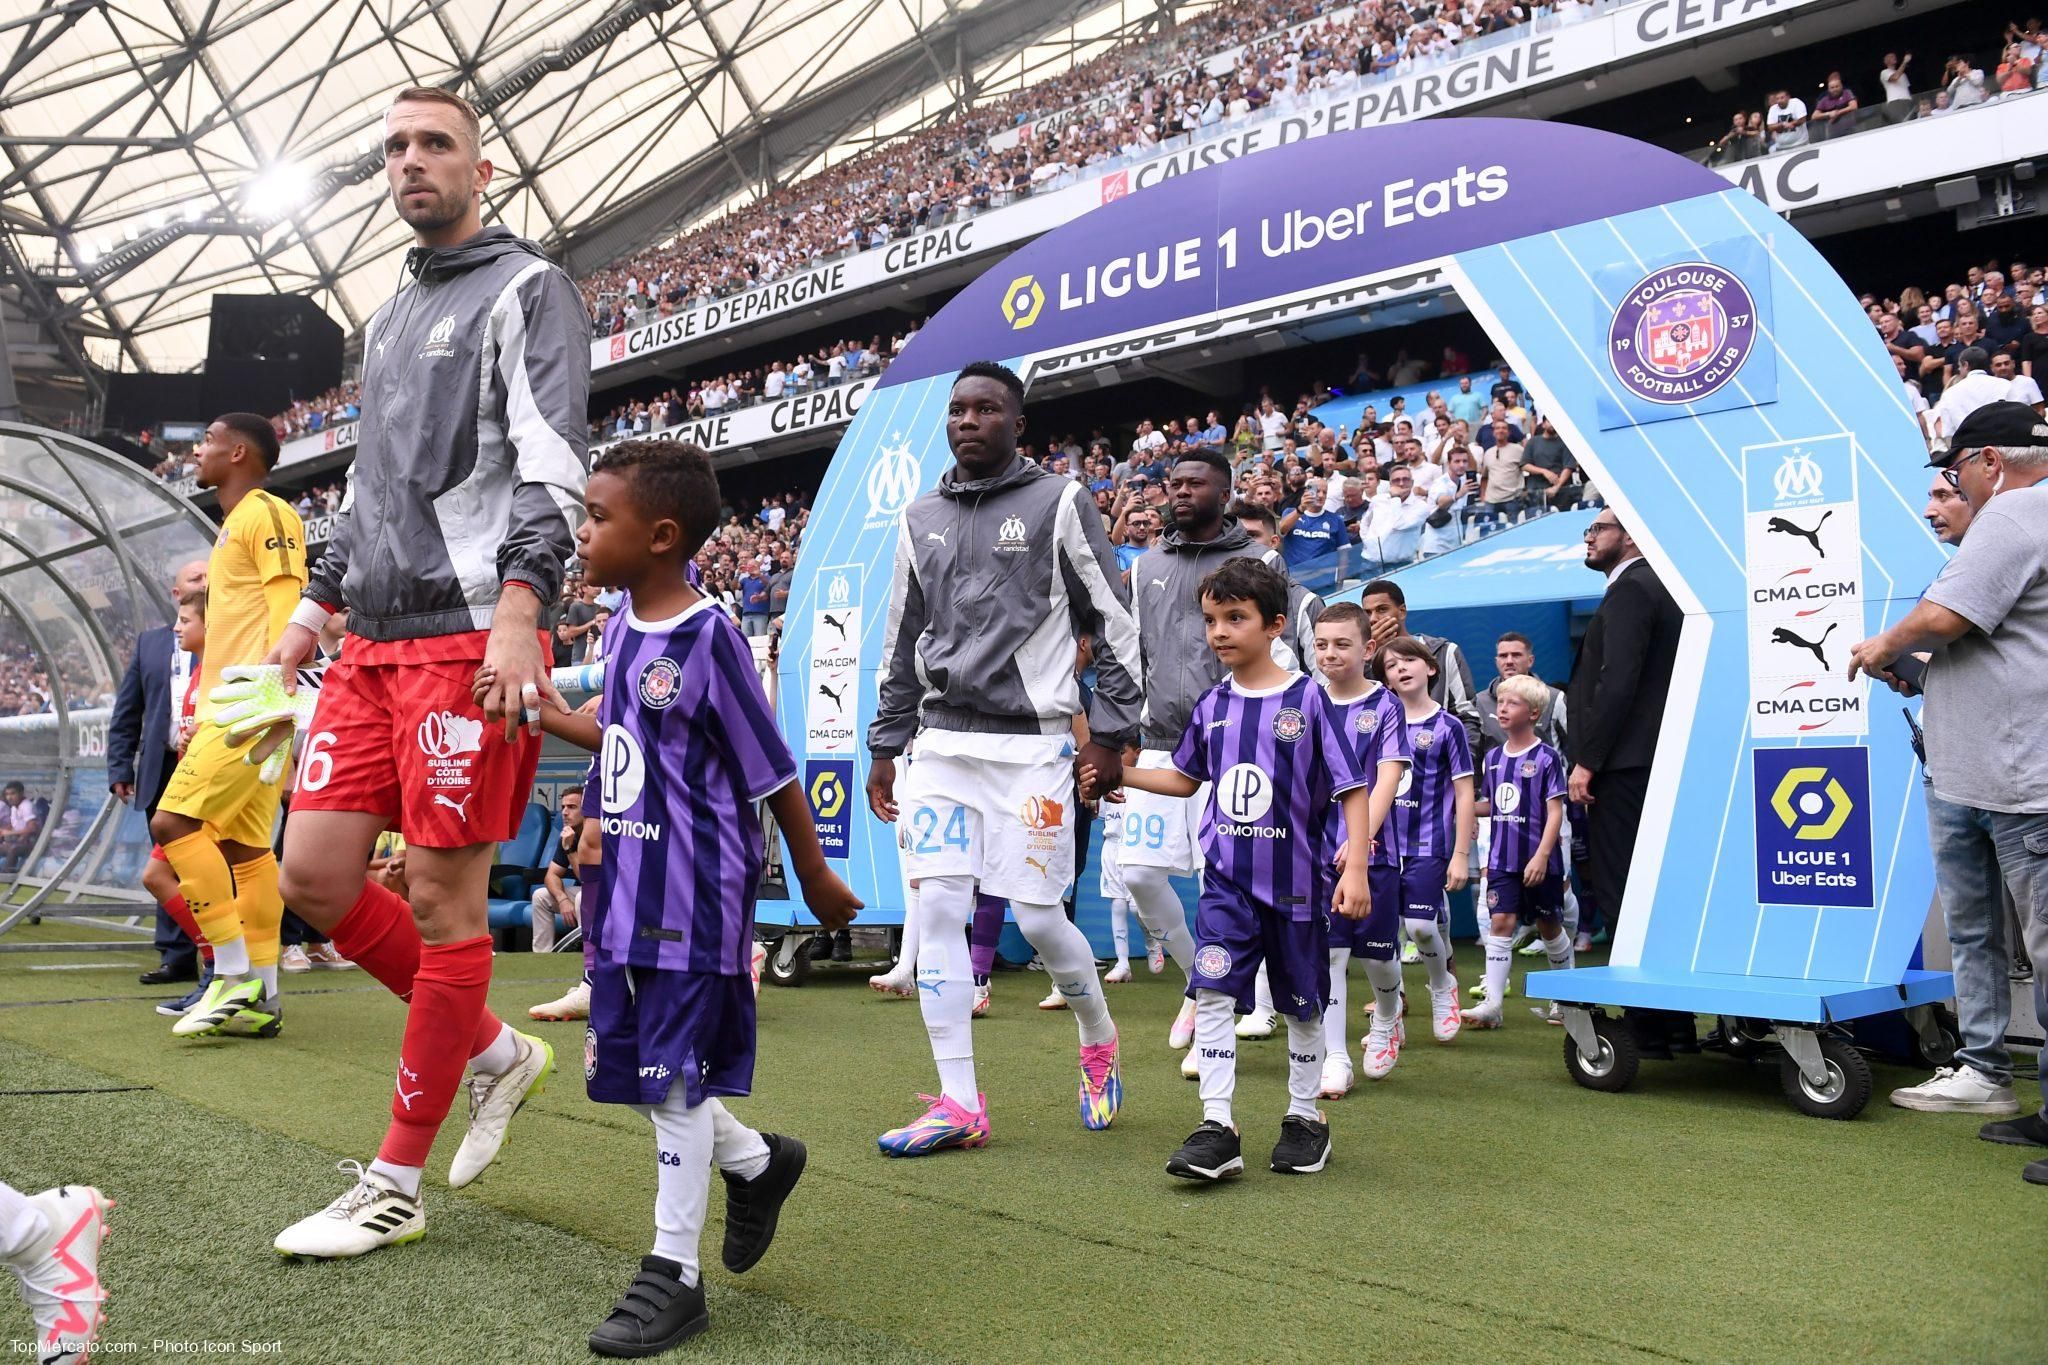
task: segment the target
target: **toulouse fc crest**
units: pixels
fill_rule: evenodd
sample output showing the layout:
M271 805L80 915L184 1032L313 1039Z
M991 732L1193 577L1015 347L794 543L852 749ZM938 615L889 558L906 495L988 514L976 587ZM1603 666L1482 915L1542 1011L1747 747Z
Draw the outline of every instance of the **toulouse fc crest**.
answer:
M638 691L642 704L653 709L665 709L675 701L680 691L681 670L676 661L663 655L648 664L641 675Z
M1738 277L1717 265L1695 261L1661 267L1630 289L1615 312L1608 330L1609 356L1615 373L1630 393L1652 403L1678 405L1694 403L1716 392L1734 378L1753 348L1758 323L1751 294Z

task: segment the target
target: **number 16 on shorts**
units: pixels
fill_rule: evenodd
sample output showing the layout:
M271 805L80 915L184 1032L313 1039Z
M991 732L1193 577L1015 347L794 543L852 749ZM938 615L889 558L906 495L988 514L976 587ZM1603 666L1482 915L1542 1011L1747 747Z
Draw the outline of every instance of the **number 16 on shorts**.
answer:
M928 804L920 802L907 807L898 839L906 857L909 874L914 877L933 876L978 875L981 869L976 847L980 830L979 814L961 805L948 803Z

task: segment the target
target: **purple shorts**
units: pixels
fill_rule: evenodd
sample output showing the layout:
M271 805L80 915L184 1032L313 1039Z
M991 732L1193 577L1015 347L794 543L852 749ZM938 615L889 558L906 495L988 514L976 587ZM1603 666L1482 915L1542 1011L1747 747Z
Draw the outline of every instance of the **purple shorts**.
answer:
M1445 898L1449 860L1436 857L1417 857L1405 860L1401 871L1402 915L1405 919L1428 921L1434 919L1440 924L1448 923L1448 909Z
M1532 924L1542 917L1562 921L1563 878L1556 874L1548 875L1538 886L1531 888L1524 885L1519 875L1509 872L1490 872L1487 899L1488 913L1496 915L1514 915L1520 924Z
M1330 911L1330 948L1348 948L1357 958L1392 961L1397 951L1396 935L1402 909L1402 882L1400 868L1374 863L1367 869L1370 909L1365 917L1354 921Z
M599 964L592 966L590 1016L585 1040L584 1065L589 1098L600 1103L661 1104L678 1079L685 1087L685 1102L693 1108L709 1097L749 1095L754 1064L755 1002L750 977Z
M1235 997L1240 1014L1255 1009L1257 968L1265 964L1275 1008L1279 1013L1308 1021L1320 1017L1329 994L1328 957L1330 918L1326 902L1320 903L1312 896L1284 907L1272 907L1254 901L1211 869L1204 883L1194 923L1195 955L1187 993L1191 999L1197 990L1215 990Z

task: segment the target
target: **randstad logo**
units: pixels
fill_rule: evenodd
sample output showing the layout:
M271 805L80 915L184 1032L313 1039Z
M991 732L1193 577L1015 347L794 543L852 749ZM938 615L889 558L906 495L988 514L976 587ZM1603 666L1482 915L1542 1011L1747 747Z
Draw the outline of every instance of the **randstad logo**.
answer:
M1825 841L1835 837L1853 812L1854 803L1838 780L1822 767L1795 767L1786 771L1772 795L1771 806L1783 825L1801 841Z
M820 772L812 782L809 794L817 819L830 820L836 818L845 806L846 791L836 772L828 770Z
M1032 275L1027 274L1014 279L1004 293L1001 306L1004 318L1014 330L1024 330L1035 324L1045 303L1045 294Z
M834 575L829 585L828 592L829 604L834 607L843 607L850 602L850 582L842 572Z
M918 461L913 455L909 444L897 433L891 437L896 444L882 445L868 474L865 485L869 503L868 520L892 520L900 515L917 496L921 473Z
M1804 449L1796 448L1784 457L1773 477L1774 491L1779 502L1812 501L1822 496L1823 482L1821 468Z

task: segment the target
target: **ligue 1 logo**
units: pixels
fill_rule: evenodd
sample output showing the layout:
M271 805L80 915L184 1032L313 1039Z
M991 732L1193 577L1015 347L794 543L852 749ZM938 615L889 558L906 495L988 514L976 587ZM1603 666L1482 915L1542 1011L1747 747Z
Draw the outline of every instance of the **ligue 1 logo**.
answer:
M1290 707L1281 710L1276 714L1273 724L1273 733L1278 740L1291 743L1298 741L1306 732L1306 722L1304 714L1298 709ZM1367 728L1361 723L1360 729Z
M1608 338L1610 361L1615 373L1632 395L1649 402L1667 405L1693 404L1713 394L1732 380L1754 347L1757 323L1751 294L1735 274L1710 263L1694 261L1664 267L1648 275L1627 293L1611 319Z
M645 706L658 710L665 709L675 701L679 693L681 670L676 661L666 656L662 656L649 663L643 671L638 686L639 697Z

